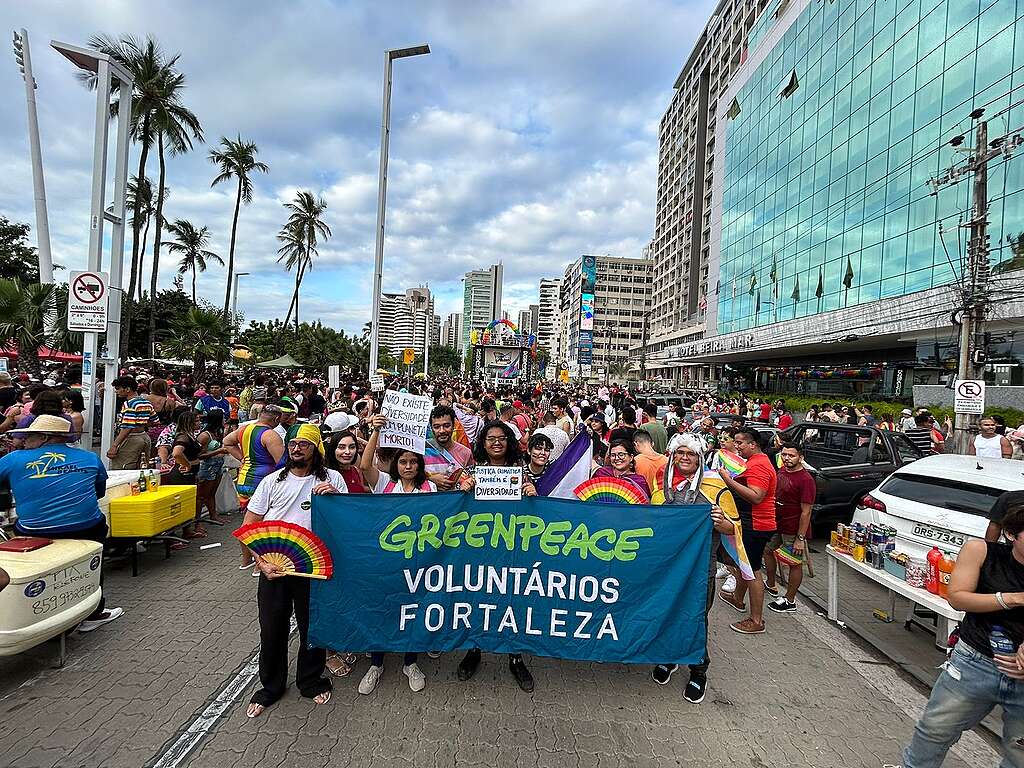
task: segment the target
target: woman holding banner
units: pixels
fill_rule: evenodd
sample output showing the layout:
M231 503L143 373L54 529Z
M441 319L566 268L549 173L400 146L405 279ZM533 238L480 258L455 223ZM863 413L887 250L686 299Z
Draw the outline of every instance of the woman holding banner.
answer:
M327 468L337 471L344 478L350 494L367 494L371 491L366 485L359 467L359 449L355 433L349 429L334 434L327 446L325 461ZM348 675L357 659L355 654L328 650L326 665L329 672L336 677L343 677Z
M700 703L706 697L707 671L710 661L707 643L707 617L714 601L715 589L716 558L721 542L721 534L735 534L734 525L723 512L723 506L735 510L735 504L730 493L716 476L710 474L705 476L703 471L706 448L704 442L696 435L689 433L678 433L672 437L668 447L670 459L664 482L664 504L684 505L710 503L713 525L710 549L705 614L705 659L699 664L690 666L690 679L684 690L684 698L691 703ZM659 685L667 685L677 668L677 664L660 664L653 670L652 677Z
M380 430L388 421L383 414L376 414L369 418L370 435L359 462L359 466L366 484L374 494L401 494L437 492L437 486L427 479L424 456L411 450L397 449L391 459L388 473L380 472L375 465L374 457L377 449ZM384 670L384 652L373 652L371 656L371 665L359 683L358 690L360 694L368 695L374 691ZM409 680L410 689L414 692L422 691L425 686L425 676L417 664L418 653L408 652L404 655L403 672Z
M474 450L474 456L477 466L522 466L522 459L518 441L511 427L504 422L495 420L485 424L478 434ZM509 668L518 685L524 692L532 692L534 688L534 679L519 653L509 655ZM458 680L467 681L475 675L481 659L481 652L479 648L474 648L468 651L458 667ZM472 491L476 480L468 473L463 479L461 486L466 491Z

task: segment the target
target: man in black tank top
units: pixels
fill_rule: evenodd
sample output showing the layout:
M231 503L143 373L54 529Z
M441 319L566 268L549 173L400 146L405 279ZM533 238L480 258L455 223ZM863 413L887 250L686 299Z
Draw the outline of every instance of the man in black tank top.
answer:
M960 627L959 640L935 685L924 713L915 728L913 737L903 756L905 768L929 768L941 766L947 752L965 730L972 729L999 704L1003 713L1002 742L1004 756L999 768L1024 768L1024 532L1024 509L1010 511L1001 523L1007 544L970 539L961 550L949 584L948 600L951 606L966 613Z

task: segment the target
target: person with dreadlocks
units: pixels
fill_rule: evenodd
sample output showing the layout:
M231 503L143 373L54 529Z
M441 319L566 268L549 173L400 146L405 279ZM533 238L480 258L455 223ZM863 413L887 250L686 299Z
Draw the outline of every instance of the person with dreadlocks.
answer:
M707 449L703 439L692 433L676 433L668 444L669 462L665 470L664 483L664 504L682 505L710 503L713 524L708 562L707 593L705 611L705 648L704 659L700 664L690 665L690 678L683 692L684 699L696 705L705 699L707 684L707 671L710 661L707 639L707 618L715 598L717 555L722 533L733 533L733 523L724 515L722 507L734 508L735 504L730 493L714 474L705 478L703 470ZM660 685L668 684L678 664L660 664L653 669L652 678Z
M257 557L256 562L261 573L257 595L260 629L259 671L261 688L254 693L247 710L247 717L256 718L285 694L288 669L288 643L290 619L294 611L300 637L297 664L296 684L302 696L313 699L316 704L326 704L331 698L331 681L325 676L326 650L308 647L310 581L303 578L287 577L284 571ZM248 502L243 525L268 520L284 520L311 530L311 494L348 493L348 488L341 474L325 467L324 448L319 427L302 423L287 444L287 459L283 468L263 478Z

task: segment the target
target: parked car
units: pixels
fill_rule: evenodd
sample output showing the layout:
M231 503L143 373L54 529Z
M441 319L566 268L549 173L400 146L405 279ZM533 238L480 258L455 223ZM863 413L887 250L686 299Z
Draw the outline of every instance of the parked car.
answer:
M800 422L788 428L783 434L783 440L797 443L803 450L805 463L817 483L817 496L812 513L812 530L816 536L828 535L838 522L849 523L859 500L898 468L921 458L923 454L903 433L853 425L823 422Z
M947 552L957 553L968 538L983 538L987 527L987 514L1003 492L1024 490L1024 467L1021 462L1007 459L978 459L972 456L944 454L925 457L908 466L899 468L876 488L861 498L854 515L854 521L883 523L897 529L897 549L913 556L924 556L934 545Z

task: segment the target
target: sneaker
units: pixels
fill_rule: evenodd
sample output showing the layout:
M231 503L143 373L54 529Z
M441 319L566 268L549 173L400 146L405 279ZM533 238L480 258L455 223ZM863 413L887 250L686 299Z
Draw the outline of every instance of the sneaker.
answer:
M528 693L534 691L534 680L529 670L519 655L510 655L509 662L509 667L512 674L519 686L523 691Z
M383 666L375 666L371 665L359 683L358 690L359 693L365 695L371 694L376 688L384 669Z
M793 613L797 611L797 606L795 602L790 602L786 597L779 597L779 598L769 603L767 607L771 610L778 613Z
M690 679L683 692L684 699L694 704L698 704L702 702L706 696L707 682L706 676L691 671Z
M746 611L745 603L740 603L736 601L732 593L726 593L723 589L718 595L719 599L725 602L735 610L742 613Z
M730 625L730 628L737 633L750 635L753 634L760 634L766 632L765 624L762 622L759 623L750 618L748 618Z
M769 594L774 597L779 597L779 591L778 586L769 585L765 579L764 586L765 592Z
M467 681L474 676L480 663L481 655L480 649L475 648L468 651L458 667L457 674L458 681Z
M122 616L124 611L119 607L105 609L99 618L93 619L87 619L81 622L78 627L78 631L82 633L88 633Z
M435 651L429 651L427 654L429 658L433 659L437 659L441 657L442 653L443 652Z
M660 685L665 685L669 683L673 674L678 668L678 664L662 664L656 666L652 672L652 677L654 681Z
M734 575L730 573L728 577L722 586L721 591L730 594L734 592L736 588L736 579Z
M410 689L414 692L418 692L423 690L425 686L425 676L416 663L411 664L403 667L403 673L408 677Z
M716 572L715 578L724 578L729 577L730 573L727 567L723 564L718 564Z

